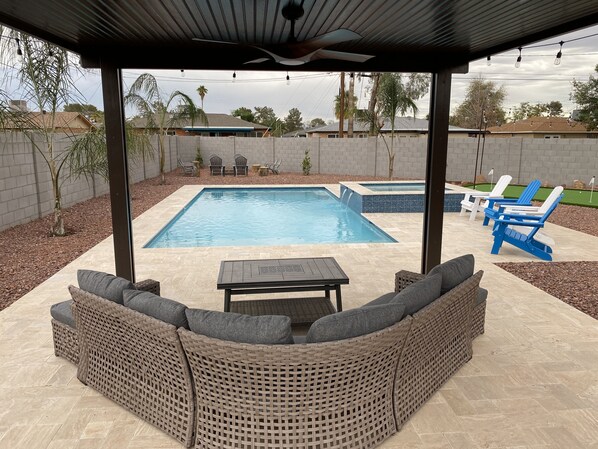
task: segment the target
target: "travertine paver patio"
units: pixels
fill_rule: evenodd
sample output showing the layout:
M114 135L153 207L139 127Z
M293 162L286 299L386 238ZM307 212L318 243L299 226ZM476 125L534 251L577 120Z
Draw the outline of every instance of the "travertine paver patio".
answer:
M398 433L382 444L381 448L598 448L598 321L496 267L493 262L534 260L528 254L506 244L497 257L490 254L491 230L456 213L445 214L443 259L471 252L476 256L476 267L485 271L481 284L489 290L486 333L474 340L474 356ZM49 309L51 304L68 298L67 285L76 282L76 270L82 267L114 272L112 241L107 239L63 269L0 314L0 448L181 448L177 442L79 382L74 365L53 355ZM419 271L422 214L371 214L367 217L400 241L395 244L299 245L280 247L145 249L141 248L172 216L198 192L200 186L188 186L181 189L134 221L137 279L152 278L162 281L162 295L184 302L189 306L223 310L223 294L215 288L220 261L224 259L334 256L349 276L350 284L342 288L345 309L355 307L393 288L393 272L403 269ZM547 232L556 239L555 260L598 260L598 239L548 223Z

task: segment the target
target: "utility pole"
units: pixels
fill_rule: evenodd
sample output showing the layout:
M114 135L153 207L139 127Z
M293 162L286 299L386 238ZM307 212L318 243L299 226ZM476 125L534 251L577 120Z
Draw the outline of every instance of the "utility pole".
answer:
M349 88L348 103L347 108L349 112L348 118L348 123L347 138L353 138L354 124L354 115L355 105L353 104L354 100L354 81L355 75L352 71L349 75L350 81Z
M345 88L344 84L345 80L345 72L341 72L340 80L339 113L339 121L340 119L339 128L339 138L344 138L344 96Z

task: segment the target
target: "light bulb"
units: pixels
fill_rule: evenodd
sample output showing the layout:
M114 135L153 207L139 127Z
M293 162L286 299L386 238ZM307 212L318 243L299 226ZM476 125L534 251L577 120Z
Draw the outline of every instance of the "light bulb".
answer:
M559 42L560 46L559 50L556 56L554 61L554 65L560 65L561 61L562 53L562 47L564 43L564 41L561 41Z
M235 82L236 78L236 72L233 72L233 76L232 74L233 80L233 84Z
M184 78L185 78L186 74L185 75L185 70L183 69L180 70L181 74L181 77Z
M522 57L521 53L522 49L522 47L520 47L518 48L519 52L519 56L517 58L515 65L516 68L519 68L521 64Z
M487 66L491 66L491 56L489 56L491 55L487 56Z
M286 80L286 84L289 85L290 85L290 78L287 72Z
M48 54L47 61L49 64L53 64L54 63L56 59L52 50L49 50Z

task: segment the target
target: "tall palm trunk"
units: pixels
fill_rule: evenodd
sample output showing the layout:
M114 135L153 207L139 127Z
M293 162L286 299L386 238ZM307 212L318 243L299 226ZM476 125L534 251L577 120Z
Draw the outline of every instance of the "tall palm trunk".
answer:
M348 123L347 138L353 138L354 128L354 109L355 105L353 104L354 100L354 80L355 76L353 72L350 75L349 89L348 102L347 108L349 112L348 117Z
M160 133L158 141L159 151L159 162L161 181L161 185L162 185L166 184L165 175L164 168L165 170L165 158L164 139L164 135Z
M55 159L49 159L49 164L54 201L54 219L50 231L53 236L65 236L65 231L61 203L61 191L59 181L59 174Z

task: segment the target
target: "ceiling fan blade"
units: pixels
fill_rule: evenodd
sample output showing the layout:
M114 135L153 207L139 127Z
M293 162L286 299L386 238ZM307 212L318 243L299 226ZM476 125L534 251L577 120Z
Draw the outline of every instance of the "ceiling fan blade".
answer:
M374 55L369 55L354 53L334 51L322 49L316 51L311 55L310 60L323 59L331 59L348 61L355 62L364 62L374 57Z
M347 29L339 29L337 30L323 34L299 43L299 45L309 47L314 49L317 48L322 48L343 42L359 39L363 36L357 33Z
M270 58L259 58L249 61L245 62L242 64L260 63L265 62L270 60Z

